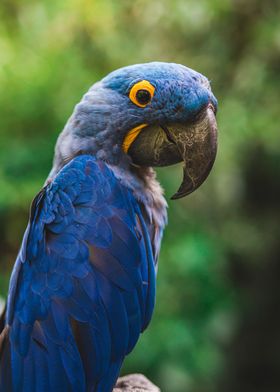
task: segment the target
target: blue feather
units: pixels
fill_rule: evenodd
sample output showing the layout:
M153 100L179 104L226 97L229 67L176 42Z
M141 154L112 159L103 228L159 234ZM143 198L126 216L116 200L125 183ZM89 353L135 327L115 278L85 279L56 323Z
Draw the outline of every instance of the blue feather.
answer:
M32 380L36 392L68 390L83 391L87 390L109 392L115 383L124 357L131 351L150 318L154 302L155 275L151 241L143 217L137 227L137 216L141 215L137 202L131 192L120 183L106 164L86 154L74 159L64 167L51 184L44 188L33 201L30 220L16 264L11 282L8 305L8 320L10 327L10 336L5 355L11 361L11 376L15 391L29 392L27 378ZM1 392L11 381L8 377L4 381L1 377ZM0 374L4 367L0 361Z

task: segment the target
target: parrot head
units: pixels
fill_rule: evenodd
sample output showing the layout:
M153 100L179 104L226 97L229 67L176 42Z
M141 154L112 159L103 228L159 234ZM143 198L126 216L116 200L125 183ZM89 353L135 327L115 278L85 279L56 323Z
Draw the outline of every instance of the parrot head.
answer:
M182 161L184 165L182 185L172 198L176 199L187 195L199 187L209 174L215 159L217 147L217 128L216 119L217 101L212 92L208 79L199 73L182 65L171 63L154 62L125 67L111 73L99 82L94 84L76 107L73 114L57 142L55 162L58 166L80 153L94 153L98 159L102 159L113 165L136 165L142 167L152 167L168 166Z

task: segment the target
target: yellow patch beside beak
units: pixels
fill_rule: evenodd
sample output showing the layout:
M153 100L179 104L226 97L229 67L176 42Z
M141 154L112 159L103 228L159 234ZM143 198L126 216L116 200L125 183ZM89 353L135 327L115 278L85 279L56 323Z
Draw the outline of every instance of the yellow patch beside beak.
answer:
M122 148L125 153L127 153L131 145L137 137L138 135L144 127L145 127L149 124L141 124L130 130L125 137L124 142L123 140Z

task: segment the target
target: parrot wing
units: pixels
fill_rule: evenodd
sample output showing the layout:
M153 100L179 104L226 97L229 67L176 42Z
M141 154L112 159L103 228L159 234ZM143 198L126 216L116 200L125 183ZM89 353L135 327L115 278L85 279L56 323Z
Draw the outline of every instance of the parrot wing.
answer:
M153 312L155 293L155 273L152 246L140 207L130 191L120 183L106 164L88 155L83 155L74 159L63 168L52 182L41 190L32 203L29 221L11 279L6 312L6 324L0 336L0 391L42 392L47 391L111 391L118 376L124 356L132 350L138 339L140 333L147 325Z

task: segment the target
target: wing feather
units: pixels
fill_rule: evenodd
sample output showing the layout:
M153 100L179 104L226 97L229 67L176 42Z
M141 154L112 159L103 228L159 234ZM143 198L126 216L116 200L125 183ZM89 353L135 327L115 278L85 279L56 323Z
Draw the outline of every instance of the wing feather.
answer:
M10 282L6 326L0 337L0 391L38 392L67 390L78 391L110 391L113 387L125 355L129 353L137 342L140 333L148 323L154 305L155 287L154 263L148 231L137 202L131 192L120 183L106 164L86 155L76 158L64 167L54 180L39 193L32 203L29 222Z

